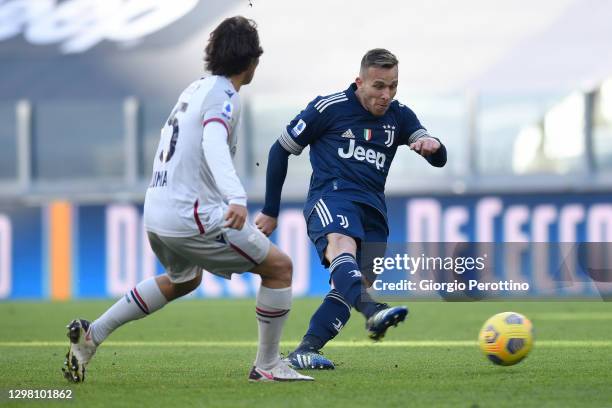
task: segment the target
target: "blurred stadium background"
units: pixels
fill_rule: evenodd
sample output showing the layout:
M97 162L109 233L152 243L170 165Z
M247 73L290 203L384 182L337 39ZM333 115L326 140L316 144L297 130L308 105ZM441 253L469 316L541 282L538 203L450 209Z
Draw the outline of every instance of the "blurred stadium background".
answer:
M431 1L308 1L248 0L121 0L0 0L0 257L0 299L79 299L121 296L144 277L162 272L146 242L140 214L161 126L183 87L203 73L203 47L211 29L226 16L241 14L258 21L264 52L253 84L241 90L244 106L236 167L250 195L249 208L253 215L262 206L268 150L285 124L315 96L345 89L357 74L360 58L369 48L386 47L400 59L399 100L413 108L429 131L443 140L449 151L448 166L436 170L407 149L398 152L387 183L392 242L421 241L550 242L612 241L612 24L612 2L604 0ZM301 209L310 173L307 153L291 159L279 229L272 238L294 259L296 296L320 295L328 291L323 272L306 235ZM258 284L251 276L236 276L229 283L208 275L194 297L252 297ZM592 295L590 288L547 288L534 286L531 294ZM528 267L520 272L529 280L534 268Z

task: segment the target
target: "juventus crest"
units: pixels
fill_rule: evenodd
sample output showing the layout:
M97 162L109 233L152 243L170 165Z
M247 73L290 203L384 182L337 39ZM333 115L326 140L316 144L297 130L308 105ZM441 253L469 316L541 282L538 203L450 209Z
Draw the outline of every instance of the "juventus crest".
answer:
M394 138L395 126L389 125L383 125L383 128L387 136L387 138L385 142L385 144L388 148L392 146L394 142Z

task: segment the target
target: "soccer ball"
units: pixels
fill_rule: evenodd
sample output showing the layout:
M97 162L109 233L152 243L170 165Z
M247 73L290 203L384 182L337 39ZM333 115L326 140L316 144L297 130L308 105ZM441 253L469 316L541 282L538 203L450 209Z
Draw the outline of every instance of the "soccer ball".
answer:
M505 312L494 315L485 322L479 333L479 344L481 349L490 361L498 365L508 366L516 364L523 360L531 350L533 345L533 327L531 321L521 314L513 312Z

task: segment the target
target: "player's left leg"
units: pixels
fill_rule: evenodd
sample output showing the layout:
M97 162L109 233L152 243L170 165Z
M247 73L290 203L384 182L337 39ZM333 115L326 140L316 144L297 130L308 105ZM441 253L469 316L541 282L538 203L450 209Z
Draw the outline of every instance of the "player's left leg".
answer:
M97 350L98 346L117 328L131 321L140 319L147 316L164 307L167 303L192 291L199 286L202 276L201 269L166 246L157 235L149 233L149 239L152 248L166 269L166 274L149 278L140 282L92 323L84 319L75 319L67 325L70 345L62 370L69 381L76 382L84 381L86 367Z
M331 360L321 354L321 350L327 343L337 336L342 329L347 323L350 318L351 307L337 290L331 289L325 297L321 304L312 316L310 320L308 329L302 340L296 349L287 358L294 367L302 369L334 369L335 365Z
M95 344L99 345L117 328L128 322L145 317L155 312L163 307L168 303L193 291L200 285L202 277L201 271L197 271L191 280L180 282L172 282L167 274L149 278L141 282L120 299L103 314L91 324L91 336Z
M85 369L97 350L98 346L117 328L131 321L140 319L160 309L169 302L188 293L197 288L201 281L201 273L190 281L179 283L172 283L167 275L163 275L146 279L135 286L130 292L123 296L103 314L92 323L84 319L75 319L67 326L70 343L70 349L67 354L63 369L65 377L72 382L82 382L85 378Z

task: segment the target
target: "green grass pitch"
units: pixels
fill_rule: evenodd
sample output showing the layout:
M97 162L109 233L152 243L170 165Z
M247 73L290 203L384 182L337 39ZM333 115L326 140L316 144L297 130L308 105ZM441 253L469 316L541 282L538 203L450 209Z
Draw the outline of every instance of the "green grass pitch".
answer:
M374 344L367 340L361 315L355 314L343 332L323 351L338 364L335 371L312 372L316 379L313 383L247 383L247 375L256 351L256 325L253 300L184 300L173 303L153 315L122 327L109 338L89 365L85 384L67 384L60 371L68 344L64 326L74 317L93 319L111 305L113 301L86 301L61 303L0 302L0 406L60 406L107 407L111 406L302 407L437 407L441 406L458 407L612 407L612 304L600 302L535 302L513 303L491 302L464 303L414 302L409 304L410 313L405 323L389 331L383 342ZM536 333L535 347L525 361L513 367L498 367L487 361L477 347L476 338L481 325L490 316L501 311L514 311L525 314L533 321ZM287 353L301 337L319 301L315 299L297 299L294 304L283 338L282 351ZM73 401L28 401L7 399L8 389L73 389Z

